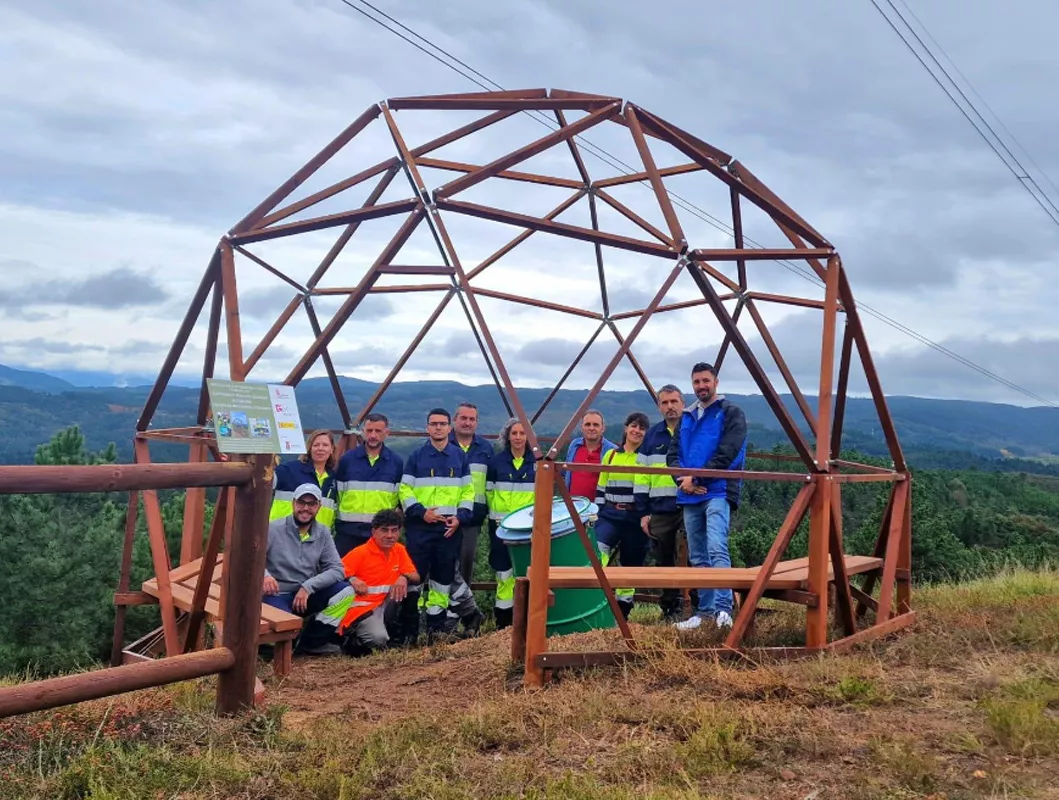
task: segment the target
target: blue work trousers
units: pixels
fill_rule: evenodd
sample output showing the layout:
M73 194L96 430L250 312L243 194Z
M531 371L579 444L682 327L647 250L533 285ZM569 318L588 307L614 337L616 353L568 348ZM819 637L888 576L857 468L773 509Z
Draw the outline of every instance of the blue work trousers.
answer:
M730 515L730 507L726 497L709 498L701 503L682 505L684 524L687 536L690 564L695 567L729 568L731 564L728 542ZM698 589L698 614L713 617L722 612L731 614L733 606L733 594L731 589Z

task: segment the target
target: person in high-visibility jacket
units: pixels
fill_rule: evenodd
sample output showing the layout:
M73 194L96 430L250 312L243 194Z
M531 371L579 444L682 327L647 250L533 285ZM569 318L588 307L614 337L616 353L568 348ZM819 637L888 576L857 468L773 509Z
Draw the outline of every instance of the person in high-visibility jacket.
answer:
M404 469L402 458L384 445L389 432L388 417L380 413L371 413L365 417L362 429L362 443L342 456L338 463L335 478L338 496L338 509L335 540L340 557L371 539L371 522L378 511L397 508L398 504L398 490Z
M399 490L399 497L405 514L407 547L421 579L426 581L427 593L426 605L428 640L454 632L459 620L455 613L449 613L449 595L461 542L461 527L469 522L473 513L474 489L466 456L460 448L450 443L451 416L445 409L435 408L427 414L427 432L429 440L407 458ZM405 636L414 641L418 634L418 599L423 588L421 584L411 589L402 606L399 620Z
M527 432L519 421L512 417L501 429L499 436L502 449L492 458L487 474L486 493L489 511L490 552L489 563L495 574L497 584L494 612L497 630L511 625L513 616L513 600L515 580L511 558L506 544L497 537L497 528L504 517L515 510L534 503L534 484L536 473L535 455L527 447Z
M677 504L677 484L671 475L651 474L649 480L648 516L643 519L644 532L649 536L658 566L676 566L679 543L685 536L682 511ZM668 452L674 436L679 429L684 406L684 395L676 385L666 384L659 389L657 394L658 408L664 418L648 430L640 449L649 467L666 467ZM663 589L659 604L664 620L674 622L681 619L683 607L681 592L677 589Z
M342 649L347 655L360 656L387 646L400 603L406 598L409 587L419 584L420 578L406 549L399 541L403 519L401 512L396 509L385 509L376 513L371 523L371 536L367 543L352 550L343 557L342 562L346 577L356 594L348 600L348 608L343 616L338 630L343 639Z
M318 430L311 433L306 441L306 453L294 460L281 463L275 468L273 501L270 511L270 521L287 517L293 513L294 489L305 483L314 483L320 487L322 498L316 521L333 531L336 509L337 491L334 478L335 468L335 447L330 431Z
M479 533L488 516L486 497L486 479L488 466L494 455L493 444L477 434L478 412L475 403L464 401L456 406L453 416L453 429L450 435L450 443L460 448L466 454L474 489L474 507L470 521L461 527L462 541L450 597L450 610L459 617L464 628L469 633L477 633L484 618L477 606L469 584L473 579L473 570L476 558Z
M596 502L599 508L595 531L604 566L618 562L623 566L643 566L648 550L648 538L642 528L641 520L648 512L649 475L639 473L612 473L605 471L600 473L597 485ZM650 423L646 414L635 412L626 417L623 437L619 447L606 453L602 461L603 466L647 466L646 459L638 451ZM616 589L620 608L627 619L633 605L634 589Z

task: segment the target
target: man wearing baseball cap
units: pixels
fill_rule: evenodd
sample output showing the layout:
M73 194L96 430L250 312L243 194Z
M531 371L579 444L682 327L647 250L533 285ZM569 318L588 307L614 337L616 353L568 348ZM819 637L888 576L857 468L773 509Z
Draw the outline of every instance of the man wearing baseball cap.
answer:
M314 483L303 483L294 490L293 513L289 516L272 521L269 526L265 576L263 586L263 603L308 619L296 646L296 651L314 655L340 653L335 632L341 616L333 620L323 611L353 591L346 581L343 566L329 529L315 519L323 501L320 487Z

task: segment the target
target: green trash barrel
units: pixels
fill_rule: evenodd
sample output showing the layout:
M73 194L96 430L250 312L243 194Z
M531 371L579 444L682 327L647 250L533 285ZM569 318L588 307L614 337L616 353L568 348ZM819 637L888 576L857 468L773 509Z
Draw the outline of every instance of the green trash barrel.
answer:
M556 589L554 603L547 611L547 635L560 635L615 627L616 622L602 589ZM550 565L555 566L592 566L563 501L557 498L552 510L552 536ZM498 527L497 535L507 545L516 577L526 577L531 558L532 516L533 506L529 505L509 514ZM590 521L599 509L586 498L574 497L575 504L583 521L587 524L592 547L598 552L594 531Z

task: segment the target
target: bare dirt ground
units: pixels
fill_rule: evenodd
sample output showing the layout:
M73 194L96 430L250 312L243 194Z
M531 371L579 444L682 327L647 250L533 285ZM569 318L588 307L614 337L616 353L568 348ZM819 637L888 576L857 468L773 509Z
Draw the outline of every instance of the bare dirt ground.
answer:
M508 632L499 632L441 647L416 651L397 651L360 659L351 659L345 656L296 658L292 673L283 681L275 681L268 668L261 671L269 702L286 707L284 726L293 729L304 729L323 717L339 716L343 719L380 723L414 716L423 711L464 710L481 699L501 694L506 690L510 643Z

